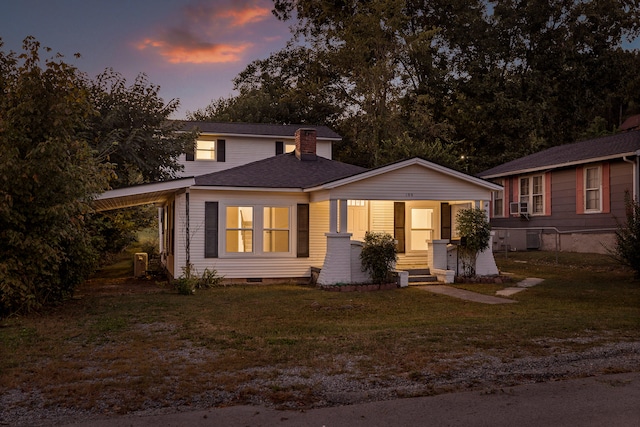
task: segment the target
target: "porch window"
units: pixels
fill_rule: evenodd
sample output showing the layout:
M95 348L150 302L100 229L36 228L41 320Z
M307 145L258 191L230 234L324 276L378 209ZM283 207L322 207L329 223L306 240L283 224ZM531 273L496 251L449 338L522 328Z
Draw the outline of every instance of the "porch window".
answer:
M206 140L198 140L196 143L196 150L195 154L196 160L216 160L216 141Z
M288 207L263 207L263 252L289 252L290 233L289 222L290 215Z
M585 201L585 212L597 212L601 211L601 170L599 166L594 167L588 167L584 169L585 195L584 199Z
M249 253L253 252L253 207L227 206L226 209L226 252L231 253Z
M528 203L529 213L534 215L539 214L539 215L544 214L544 184L543 175L536 175L534 176L520 178L520 203Z

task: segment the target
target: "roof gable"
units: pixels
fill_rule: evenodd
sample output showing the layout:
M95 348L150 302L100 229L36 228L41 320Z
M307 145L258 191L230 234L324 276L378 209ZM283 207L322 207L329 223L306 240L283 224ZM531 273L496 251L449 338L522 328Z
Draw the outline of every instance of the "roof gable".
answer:
M396 162L376 168L368 170L367 171L351 177L347 177L327 183L321 186L325 189L330 189L349 184L358 181L372 178L379 175L383 175L398 170L407 168L414 165L430 170L438 174L462 181L466 181L478 186L493 190L500 190L502 187L484 180L428 161L417 157L412 158Z
M635 154L640 148L640 131L633 131L553 147L503 164L481 172L478 176L485 178L490 178L556 168L614 158Z

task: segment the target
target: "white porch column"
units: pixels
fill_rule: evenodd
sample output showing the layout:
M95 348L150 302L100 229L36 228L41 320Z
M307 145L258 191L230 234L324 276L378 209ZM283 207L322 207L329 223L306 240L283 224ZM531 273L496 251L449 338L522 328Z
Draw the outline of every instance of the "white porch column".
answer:
M339 228L338 232L341 233L346 233L347 231L347 214L348 210L347 205L347 201L346 199L343 199L339 200Z
M327 242L327 248L324 263L318 278L317 283L321 285L331 285L339 283L351 283L351 248L350 239L352 235L349 233L330 233L325 234Z
M338 200L331 198L329 206L329 234L338 233Z
M495 233L494 231L491 231L491 235L489 241L489 247L482 252L479 253L476 262L476 274L480 276L485 276L498 275L499 271L495 262L494 255L492 250L493 246L493 240Z

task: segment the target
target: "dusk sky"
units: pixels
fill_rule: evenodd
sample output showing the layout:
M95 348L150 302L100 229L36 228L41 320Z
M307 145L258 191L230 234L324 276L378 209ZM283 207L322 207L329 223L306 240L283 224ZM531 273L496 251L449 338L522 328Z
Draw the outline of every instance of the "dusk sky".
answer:
M0 37L4 43L2 50L20 52L24 37L34 36L40 43L65 56L65 61L75 65L92 78L109 67L120 73L131 83L139 73L147 73L150 82L161 87L160 95L166 102L175 98L181 99L181 108L172 118L184 118L186 112L206 107L213 99L233 95L232 79L253 60L265 58L282 48L290 38L289 23L280 22L271 14L272 0L0 0ZM640 48L640 39L636 39L633 45L625 47ZM75 52L83 55L78 59L74 59Z
M251 61L264 58L283 47L290 38L289 24L278 21L271 13L272 1L268 0L0 0L0 37L4 43L2 50L21 52L24 37L33 36L42 44L64 55L64 60L74 65L92 78L109 67L120 73L131 83L139 73L147 73L150 82L160 86L160 96L166 101L176 98L181 100L181 108L172 118L184 118L186 112L206 107L213 99L233 95L233 79ZM74 58L75 52L83 55L78 59Z

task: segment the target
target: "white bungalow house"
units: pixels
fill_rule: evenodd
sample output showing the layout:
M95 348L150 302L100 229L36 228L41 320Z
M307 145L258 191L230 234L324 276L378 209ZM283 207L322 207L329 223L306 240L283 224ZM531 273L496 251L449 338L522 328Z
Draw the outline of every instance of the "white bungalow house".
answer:
M502 189L499 185L416 158L409 159L373 169L368 169L331 160L330 142L340 138L335 134L320 140L319 133L327 135L327 128L300 128L296 126L280 126L280 135L238 136L246 142L252 139L257 146L272 140L273 154L247 163L195 176L109 191L96 198L96 210L105 210L144 204L155 203L159 211L160 247L163 261L171 275L179 277L185 265L190 264L198 271L214 268L228 280L238 282L268 279L308 280L314 268L320 268L319 284L356 283L368 280L359 269L359 250L366 231L387 232L397 239L399 254L398 269L407 266L428 268L442 281L450 282L455 272L447 248L451 239L456 237L455 214L459 209L474 206L488 210L492 192ZM478 275L498 274L492 253L488 250L481 254L476 268ZM232 158L233 136L227 135L224 141L224 160ZM212 158L220 159L220 138L208 137L208 141L214 141ZM290 138L293 152L278 148L277 140L285 147ZM201 146L198 141L194 161ZM325 143L321 154L317 148Z

